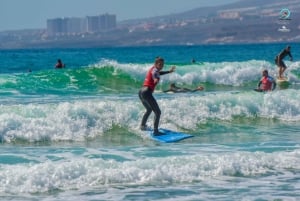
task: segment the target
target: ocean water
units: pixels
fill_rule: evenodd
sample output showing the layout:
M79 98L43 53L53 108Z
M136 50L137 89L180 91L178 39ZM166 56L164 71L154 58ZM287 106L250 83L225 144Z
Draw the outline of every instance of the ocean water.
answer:
M0 50L0 200L44 201L69 200L181 200L242 200L246 201L259 200L300 200L300 44L291 44L294 62L286 60L288 67L286 73L291 84L277 87L275 91L267 93L258 93L253 90L259 81L262 69L268 69L271 76L276 76L277 68L274 63L274 57L287 44L256 44L254 45L221 45L154 47L133 47L80 49ZM176 65L176 72L162 76L154 94L162 111L160 126L192 134L194 137L175 143L158 143L137 128L145 111L137 96L147 70L151 67L156 56L165 57L165 70ZM175 94L162 92L172 82L183 87L194 88L201 85L206 89L200 92ZM54 66L58 58L62 59L68 68L55 71ZM152 126L153 116L151 115L147 125ZM196 59L196 63L191 63L192 58Z

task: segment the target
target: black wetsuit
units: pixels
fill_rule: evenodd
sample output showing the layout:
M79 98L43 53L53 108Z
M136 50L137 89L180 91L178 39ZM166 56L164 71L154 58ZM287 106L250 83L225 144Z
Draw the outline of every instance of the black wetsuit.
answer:
M158 128L160 119L161 111L155 99L152 94L152 90L148 87L144 86L139 92L139 97L142 103L146 109L146 111L143 116L141 124L141 127L145 127L146 125L147 120L151 113L153 111L155 115L154 120L154 129L157 130Z
M288 54L291 59L292 57L291 52L285 49L281 51L275 58L275 64L276 64L281 67L286 68L286 66L284 62L283 61L284 57L285 58Z

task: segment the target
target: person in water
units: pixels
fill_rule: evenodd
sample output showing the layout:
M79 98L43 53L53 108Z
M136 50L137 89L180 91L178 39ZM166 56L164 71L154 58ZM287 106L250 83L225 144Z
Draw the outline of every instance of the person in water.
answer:
M195 89L182 88L175 85L175 83L171 83L170 86L170 88L168 90L162 91L166 93L169 92L179 93L186 92L190 92L201 91L205 88L201 86L199 86Z
M289 56L291 61L293 60L293 58L291 52L291 48L292 47L288 46L280 52L275 58L275 64L278 66L279 70L278 72L279 74L278 78L281 79L283 79L283 74L287 67L283 61L283 60L287 55Z
M64 68L65 66L66 65L62 63L61 59L58 59L56 64L55 67L56 68Z
M273 77L269 76L268 74L268 70L263 70L262 73L262 77L259 82L257 86L257 89L256 90L261 92L272 91L276 88L276 83Z
M161 111L158 104L156 100L153 96L153 93L157 84L158 84L160 80L160 76L166 74L171 73L175 71L175 66L172 66L169 71L162 71L162 70L164 66L164 59L160 57L157 57L153 66L149 69L147 73L142 87L139 92L139 97L143 105L146 109L146 111L143 116L140 127L141 130L147 130L146 123L152 111L153 111L155 115L154 120L154 130L153 135L161 135L161 134L158 129L160 119Z

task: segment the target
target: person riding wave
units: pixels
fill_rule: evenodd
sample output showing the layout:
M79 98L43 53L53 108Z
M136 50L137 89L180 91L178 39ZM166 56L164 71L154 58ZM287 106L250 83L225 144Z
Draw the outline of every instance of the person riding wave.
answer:
M143 105L146 109L146 111L143 116L140 127L141 130L147 130L146 125L147 120L151 113L153 111L155 115L154 118L154 130L153 135L160 135L163 134L159 132L158 128L160 119L161 111L157 102L153 96L153 93L157 84L158 84L160 80L160 76L166 74L171 73L175 71L175 66L171 67L169 71L162 71L162 70L164 66L164 59L160 57L157 57L153 66L149 69L147 73L142 87L139 92L139 97Z

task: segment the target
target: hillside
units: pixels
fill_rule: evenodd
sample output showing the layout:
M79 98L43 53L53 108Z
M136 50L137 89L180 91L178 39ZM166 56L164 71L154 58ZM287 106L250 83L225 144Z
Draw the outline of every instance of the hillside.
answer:
M0 33L0 49L21 48L62 48L121 46L138 46L161 45L188 45L211 44L255 43L294 42L300 42L300 11L300 0L288 0L284 1L274 0L269 0L265 1L259 0L242 0L235 3L214 7L197 8L186 12L163 16L159 16L151 18L130 20L119 22L116 29L112 30L95 33L85 33L69 35L63 35L52 37L47 35L47 31L42 29L38 30L24 30ZM281 10L288 8L291 14L289 20L280 20Z
M122 25L130 26L143 23L154 24L160 24L164 23L177 22L179 26L173 26L173 29L169 31L174 33L172 34L173 42L169 37L168 39L163 37L167 32L161 31L162 34L160 42L173 43L176 41L181 44L196 44L219 43L242 43L265 42L299 41L300 37L299 31L300 27L299 19L300 15L300 0L289 0L285 1L275 0L268 1L254 0L241 0L241 1L223 6L199 8L185 12L172 15L161 16L152 18L127 21L123 22ZM288 8L291 12L291 20L279 20L280 12L283 8ZM284 25L291 32L280 31Z

